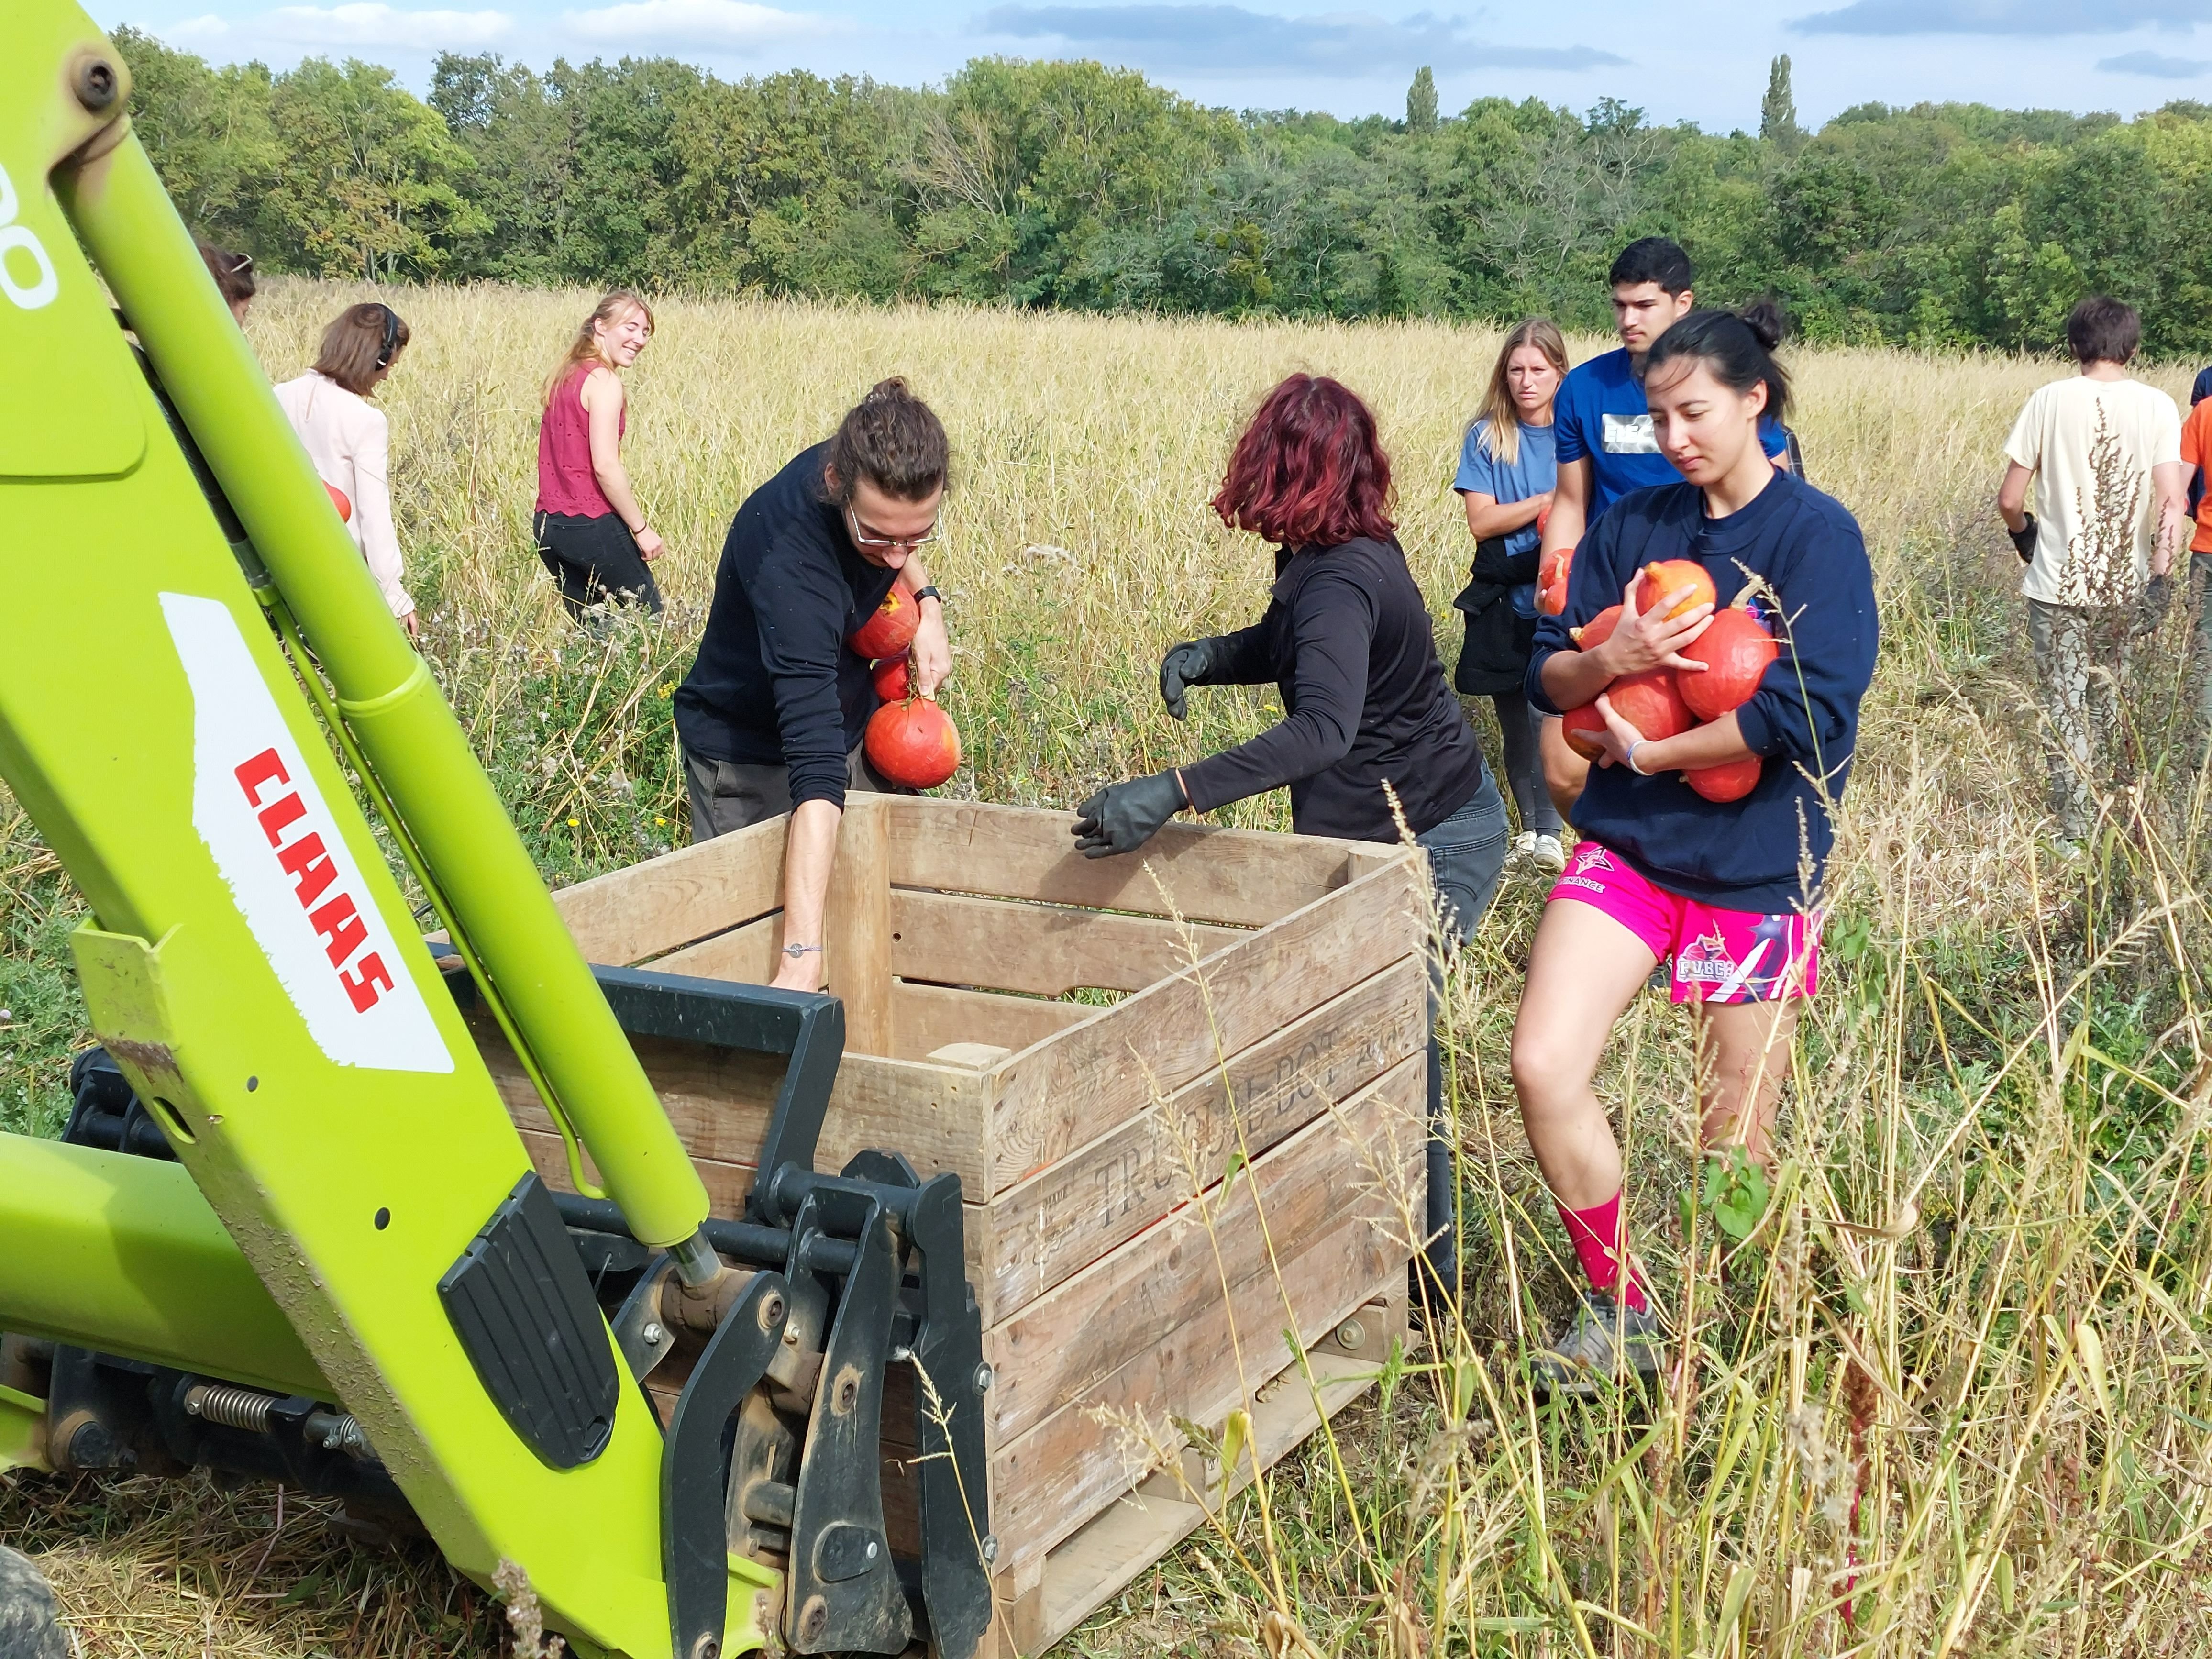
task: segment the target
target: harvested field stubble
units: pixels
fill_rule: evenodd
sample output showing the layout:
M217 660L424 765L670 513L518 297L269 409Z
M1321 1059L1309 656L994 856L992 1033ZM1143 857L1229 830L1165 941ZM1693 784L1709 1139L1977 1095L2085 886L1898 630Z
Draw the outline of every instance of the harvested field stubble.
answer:
M1511 886L1453 973L1446 1016L1468 1213L1466 1279L1403 1371L1071 1638L1077 1653L1865 1655L2204 1653L2212 1233L2207 1233L2206 798L2179 616L2138 648L2125 685L2129 750L2100 837L2078 864L2051 856L2012 557L1989 512L2004 430L2046 363L1835 350L1794 356L1812 475L1860 515L1881 586L1886 639L1830 879L1824 994L1806 1022L1780 1137L1787 1164L1749 1237L1724 1181L1692 1207L1691 1049L1682 1018L1648 996L1626 1018L1600 1086L1632 1146L1632 1209L1673 1323L1667 1378L1656 1398L1534 1411L1515 1380L1522 1347L1565 1304L1569 1262L1516 1121L1504 1054L1538 890ZM1152 683L1164 647L1255 617L1270 574L1267 550L1221 531L1204 508L1238 420L1273 379L1296 367L1341 375L1376 405L1395 466L1407 550L1455 649L1448 604L1470 550L1449 477L1495 333L1426 323L1352 328L672 301L632 381L632 474L671 550L660 568L670 617L588 640L568 629L526 544L540 377L590 296L475 289L395 294L416 338L390 387L400 520L433 661L549 876L567 880L680 839L682 789L665 707L705 609L722 532L736 503L883 374L905 373L947 418L958 471L933 571L950 593L957 668L945 695L970 757L953 790L1045 805L1249 735L1271 718L1273 690L1199 691L1187 728L1165 719ZM93 1655L491 1653L497 1621L429 1556L366 1554L264 1491L25 1478L0 1486L0 1536L42 1559ZM69 1046L84 1039L64 945L78 908L24 818L0 796L0 1123L53 1131ZM353 290L283 283L256 309L254 343L279 377L305 364L318 326ZM1239 808L1237 822L1281 826L1279 799Z

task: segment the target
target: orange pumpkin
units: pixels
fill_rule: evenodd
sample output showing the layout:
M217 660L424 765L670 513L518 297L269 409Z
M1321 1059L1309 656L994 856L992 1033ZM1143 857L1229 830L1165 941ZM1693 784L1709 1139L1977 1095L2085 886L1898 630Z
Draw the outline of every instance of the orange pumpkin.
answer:
M1664 613L1668 618L1678 617L1701 604L1717 604L1717 591L1711 578L1702 565L1692 560L1674 559L1648 564L1637 590L1636 600L1639 614L1648 613L1674 593L1686 586L1692 590Z
M886 703L904 701L912 692L909 656L902 654L876 663L872 672L873 688L879 701Z
M1704 799L1720 804L1740 799L1752 792L1759 781L1763 766L1762 758L1755 755L1710 767L1683 771L1682 780Z
M1680 734L1696 723L1680 692L1673 669L1656 667L1617 678L1607 691L1613 711L1635 729L1643 738L1658 740Z
M1576 753L1589 760L1596 760L1605 753L1602 738L1607 727L1603 716L1593 702L1565 712L1562 720L1563 736L1569 747Z
M1577 647L1584 651L1593 650L1610 638L1623 614L1621 606L1617 604L1604 609L1587 624L1569 630Z
M1778 658L1778 646L1759 620L1746 611L1731 609L1717 614L1703 635L1682 653L1687 658L1707 664L1704 671L1683 670L1677 675L1683 701L1701 720L1711 720L1739 708L1758 691L1765 671Z
M349 500L344 492L333 484L325 482L325 488L343 523L349 522L352 508Z
M919 605L902 583L895 583L877 611L850 636L849 645L859 656L872 659L889 659L903 653L912 642L919 626Z
M933 699L917 696L882 706L870 720L864 738L865 755L878 774L895 785L913 789L932 789L950 779L960 765L961 746L956 726Z

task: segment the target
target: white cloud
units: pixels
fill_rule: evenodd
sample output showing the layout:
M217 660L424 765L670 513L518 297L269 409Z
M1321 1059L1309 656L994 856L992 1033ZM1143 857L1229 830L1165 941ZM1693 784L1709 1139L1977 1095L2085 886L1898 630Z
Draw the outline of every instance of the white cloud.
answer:
M495 44L509 33L514 20L508 14L495 10L466 11L450 10L407 11L373 0L358 0L330 7L282 6L241 27L266 40L312 47L341 47L392 52L482 47Z
M625 48L645 44L743 50L846 31L848 26L841 20L783 10L744 0L626 0L622 3L565 14L562 21L573 33L587 42Z
M230 27L224 19L213 14L207 14L167 27L161 31L161 39L171 42L218 39L227 34Z

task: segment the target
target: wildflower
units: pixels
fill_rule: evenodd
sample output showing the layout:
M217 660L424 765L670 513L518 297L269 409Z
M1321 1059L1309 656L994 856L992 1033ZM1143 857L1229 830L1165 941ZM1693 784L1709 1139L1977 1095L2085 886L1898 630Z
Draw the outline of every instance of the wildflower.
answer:
M572 817L567 820L568 827L574 829L580 826L578 819Z
M665 817L657 816L654 821L657 827L664 827L667 824L668 821Z

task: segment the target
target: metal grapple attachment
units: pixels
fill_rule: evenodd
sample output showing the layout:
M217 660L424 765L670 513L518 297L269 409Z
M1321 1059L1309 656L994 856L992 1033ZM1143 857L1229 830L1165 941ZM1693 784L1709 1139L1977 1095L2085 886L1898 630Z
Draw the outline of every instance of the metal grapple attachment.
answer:
M627 1033L781 1056L787 1063L744 1219L710 1219L704 1231L725 1270L705 1285L688 1284L672 1257L635 1242L614 1203L549 1190L534 1173L520 1181L438 1285L451 1322L489 1397L540 1460L557 1468L591 1462L605 1448L618 1388L643 1388L663 1421L660 1528L675 1659L719 1659L738 1593L755 1597L752 1623L797 1654L903 1654L920 1642L941 1659L973 1655L990 1624L990 1528L981 1396L992 1382L963 1258L962 1188L953 1174L924 1179L896 1152L864 1151L836 1176L816 1173L812 1161L843 1047L843 1009L835 999L625 969L594 971ZM226 1468L341 1498L359 1524L407 1525L408 1508L356 1420L333 1405L63 1346L45 1350L55 1461L70 1468ZM69 1139L150 1156L170 1156L113 1066L94 1050L79 1060ZM886 1398L911 1405L887 1461ZM475 995L471 980L448 980L465 1005ZM901 1502L886 1516L886 1470Z

